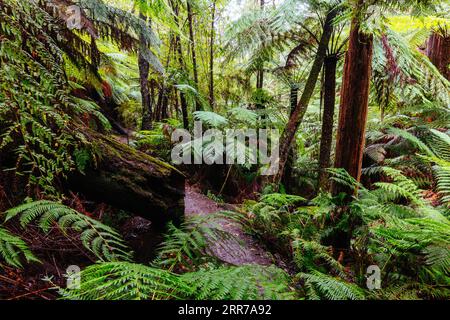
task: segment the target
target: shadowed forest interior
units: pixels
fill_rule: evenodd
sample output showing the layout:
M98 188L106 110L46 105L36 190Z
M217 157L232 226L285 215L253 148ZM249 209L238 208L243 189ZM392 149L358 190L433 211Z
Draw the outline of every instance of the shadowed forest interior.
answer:
M448 300L450 295L450 7L449 1L429 0L392 1L388 0L0 0L0 299L175 300Z

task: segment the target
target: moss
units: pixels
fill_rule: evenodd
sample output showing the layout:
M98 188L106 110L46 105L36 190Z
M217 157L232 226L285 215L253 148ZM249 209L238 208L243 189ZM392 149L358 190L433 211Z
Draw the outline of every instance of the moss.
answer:
M146 154L120 142L113 138L91 131L87 135L91 138L92 148L95 150L99 150L99 157L117 158L118 160L135 162L139 166L139 162L145 165L141 168L144 170L148 170L147 165L152 165L152 168L163 175L169 175L174 172L184 176L180 171L171 165L156 158Z

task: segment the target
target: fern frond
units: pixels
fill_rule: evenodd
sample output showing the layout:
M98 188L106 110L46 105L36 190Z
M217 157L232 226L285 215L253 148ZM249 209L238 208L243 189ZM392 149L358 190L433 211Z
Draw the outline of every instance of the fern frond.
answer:
M0 227L0 255L4 260L8 264L14 267L22 268L22 257L28 262L40 262L38 258L36 258L30 250L27 244L19 237L11 233L5 229Z
M324 298L330 300L364 300L365 298L364 291L356 285L351 283L346 282L340 278L332 277L314 270L312 273L300 273L300 278L304 280L308 297L314 300Z
M232 217L232 213L220 213L210 214L206 216L198 216L186 218L179 229L172 224L169 224L166 236L159 250L159 254L155 264L172 270L177 267L181 267L185 270L192 270L194 267L206 262L213 262L218 260L210 249L211 245L218 246L223 246L223 250L231 253L240 246L236 238L230 233L224 230L221 222L232 219L238 219Z
M70 229L80 233L80 239L85 248L86 248L102 261L123 260L129 260L131 255L121 236L114 230L98 221L87 216L73 209L59 203L45 200L41 200L23 204L6 211L6 221L18 216L20 223L23 228L27 227L30 223L35 222L44 232L48 232L53 225L57 224L60 229L65 233Z
M81 287L78 289L66 289L60 288L60 293L63 299L74 300L150 300L173 299L186 297L192 290L181 280L179 276L168 271L143 265L126 262L108 262L106 263L94 264L81 271Z
M290 279L286 272L274 266L267 267L256 265L244 265L246 266L230 267L226 266L215 269L207 269L180 275L183 280L193 291L195 299L204 300L204 299L217 300L281 300L292 299L295 295L289 285Z

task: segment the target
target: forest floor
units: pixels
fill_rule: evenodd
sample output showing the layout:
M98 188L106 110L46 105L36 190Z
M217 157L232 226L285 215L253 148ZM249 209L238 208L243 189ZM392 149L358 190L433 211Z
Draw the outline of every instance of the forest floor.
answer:
M211 244L209 249L212 254L219 259L230 264L235 265L255 264L267 266L275 263L273 256L259 243L249 235L245 233L241 226L230 219L221 219L215 222L220 225L223 230L233 235L233 239L225 239ZM186 184L185 193L185 217L200 215L198 216L206 215L225 210L231 210L233 205L225 204L219 204L206 196L193 186Z

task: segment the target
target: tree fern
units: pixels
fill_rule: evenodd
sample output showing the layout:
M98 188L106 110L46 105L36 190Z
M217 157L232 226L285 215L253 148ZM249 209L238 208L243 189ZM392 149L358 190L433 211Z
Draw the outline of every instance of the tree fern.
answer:
M44 200L40 200L24 204L6 211L6 221L18 216L21 226L24 228L34 221L45 232L49 231L51 227L55 224L65 233L70 229L80 233L80 238L84 246L98 258L103 261L120 260L126 260L130 259L130 252L119 234L111 228L101 223L100 222L59 203Z
M171 299L219 299L223 300L262 299L288 299L293 297L293 293L289 285L289 278L285 272L273 266L269 267L255 266L227 267L205 270L178 275L165 270L139 264L124 262L109 262L90 266L81 272L81 289L59 289L63 299L90 300L148 300Z
M67 289L61 288L60 291L63 299L80 300L149 300L170 299L186 297L190 293L190 289L179 276L168 271L139 264L124 262L108 262L106 263L94 264L81 271L81 287L78 289Z
M30 250L27 244L19 237L12 234L5 229L0 227L0 255L6 263L12 266L20 268L22 267L23 258L28 262L39 262L39 259L36 258Z
M365 300L364 291L354 284L346 282L342 279L326 275L317 271L314 271L310 273L303 273L298 276L305 281L305 285L308 298L313 300L322 299L324 298L330 300Z
M246 265L235 267L225 266L214 269L205 269L180 275L182 280L192 289L192 297L201 300L207 299L212 300L252 300L269 299L278 300L291 299L294 297L294 293L290 287L290 278L284 271L274 266L267 267L256 265Z
M228 224L231 219L235 219L232 213L218 213L205 216L191 217L184 222L180 228L175 227L173 224L169 224L168 231L159 251L158 257L155 262L155 264L172 270L177 267L181 267L185 270L192 270L197 266L206 262L217 261L217 259L211 251L211 246L222 246L224 250L231 253L240 246L236 238L230 233L224 230L221 223L228 220Z
M201 121L210 126L214 128L219 128L225 126L228 122L228 120L222 116L216 113L208 111L198 111L194 112L194 118L199 121Z

